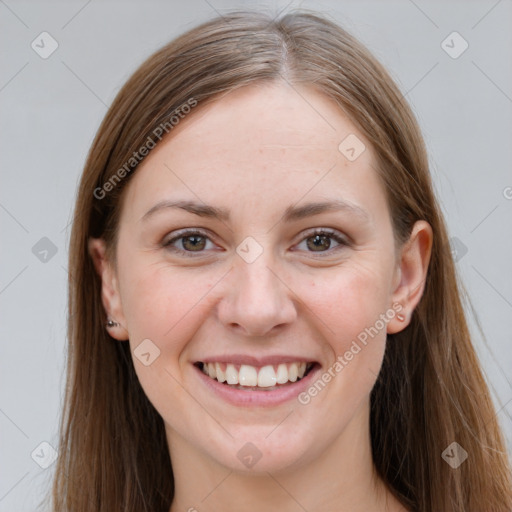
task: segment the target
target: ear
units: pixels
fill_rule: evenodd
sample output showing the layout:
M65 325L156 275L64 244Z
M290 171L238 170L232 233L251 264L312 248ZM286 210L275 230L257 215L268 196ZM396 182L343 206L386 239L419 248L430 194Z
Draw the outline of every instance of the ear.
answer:
M396 269L392 297L393 308L398 314L388 323L387 330L388 334L399 332L408 325L413 311L419 302L423 294L431 253L433 238L432 227L425 221L417 221L414 225L409 239L403 246L400 252L398 265ZM398 305L402 306L401 310Z
M117 277L112 265L108 260L106 254L106 245L104 240L100 238L90 238L88 244L88 249L96 270L102 281L102 290L101 292L102 302L108 318L113 320L119 325L107 328L109 335L120 341L124 341L128 340L128 332L126 328L126 323L122 307Z

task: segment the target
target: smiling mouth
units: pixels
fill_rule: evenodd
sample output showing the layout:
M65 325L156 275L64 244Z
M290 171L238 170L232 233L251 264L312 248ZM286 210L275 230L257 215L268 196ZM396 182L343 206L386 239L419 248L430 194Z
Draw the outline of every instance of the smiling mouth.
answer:
M308 363L302 362L283 363L276 365L268 365L261 367L257 367L249 365L238 365L230 363L212 363L198 362L194 364L206 375L220 383L235 389L259 391L270 391L287 386L299 381L310 373L311 369L318 363L312 362Z

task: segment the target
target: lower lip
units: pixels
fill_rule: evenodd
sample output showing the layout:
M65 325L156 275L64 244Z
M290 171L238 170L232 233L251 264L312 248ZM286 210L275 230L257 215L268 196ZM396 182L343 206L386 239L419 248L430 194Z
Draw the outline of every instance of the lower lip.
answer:
M270 407L278 405L297 398L297 396L309 387L315 376L320 369L320 365L316 364L308 374L300 380L290 384L280 386L271 391L260 390L244 390L233 388L228 385L221 383L205 374L201 369L194 365L193 366L202 382L213 392L226 401L233 405L240 406L249 406Z

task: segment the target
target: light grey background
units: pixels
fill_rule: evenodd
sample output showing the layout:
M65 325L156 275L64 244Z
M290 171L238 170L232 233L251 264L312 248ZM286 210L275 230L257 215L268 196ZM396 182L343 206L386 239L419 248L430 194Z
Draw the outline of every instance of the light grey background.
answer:
M0 80L1 132L0 224L1 228L0 291L1 324L0 397L0 512L32 511L50 484L54 464L45 470L35 463L41 441L56 446L64 376L67 262L69 227L77 183L87 152L101 120L119 88L140 63L155 50L180 33L217 14L239 7L258 7L274 14L297 7L314 9L328 15L361 39L391 72L414 109L423 130L429 152L435 184L447 218L451 236L460 240L458 269L466 285L489 345L477 335L475 343L493 393L510 452L512 447L512 352L510 348L512 324L512 171L512 4L510 0L463 2L391 1L251 2L191 0L186 2L101 1L31 2L0 0L1 76ZM41 58L30 45L45 30L58 42L58 49L47 59ZM464 53L454 60L440 45L455 30L470 44ZM31 249L44 236L55 245L58 252L43 263ZM447 40L455 51L462 46Z

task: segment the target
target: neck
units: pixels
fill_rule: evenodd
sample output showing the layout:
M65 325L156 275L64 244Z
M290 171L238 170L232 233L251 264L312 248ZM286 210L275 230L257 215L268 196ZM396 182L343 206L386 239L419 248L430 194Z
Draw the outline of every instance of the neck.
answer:
M170 450L175 483L175 495L170 511L211 512L222 510L243 510L247 512L255 512L263 510L278 510L282 512L305 510L312 512L331 510L342 512L406 512L377 475L373 464L369 431L369 406L361 409L360 413L330 445L327 451L311 455L308 461L301 460L295 466L272 472L244 473L222 466L202 452L198 451L176 432L168 429L167 434Z

